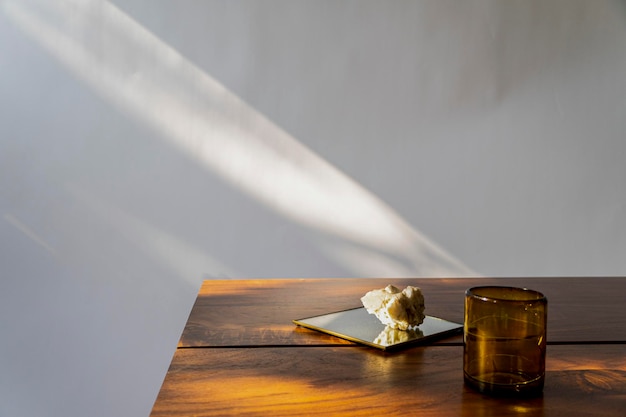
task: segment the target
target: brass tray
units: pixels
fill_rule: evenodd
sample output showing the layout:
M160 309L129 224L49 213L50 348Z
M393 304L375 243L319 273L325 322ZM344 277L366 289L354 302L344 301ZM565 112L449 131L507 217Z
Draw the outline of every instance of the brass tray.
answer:
M417 344L426 344L438 339L462 332L463 325L427 315L422 324L404 331L392 329L381 323L376 316L368 313L364 307L350 309L307 318L292 320L296 325L325 333L351 341L384 350L397 349Z

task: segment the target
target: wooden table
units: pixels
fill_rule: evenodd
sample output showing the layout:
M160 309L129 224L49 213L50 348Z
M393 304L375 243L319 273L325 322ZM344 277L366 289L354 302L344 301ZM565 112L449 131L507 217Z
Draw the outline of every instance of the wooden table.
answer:
M498 416L626 416L626 278L520 278L422 279L297 279L204 281L152 411L152 416L203 416L236 415L289 416L297 415ZM527 400L493 398L477 393L464 385L462 366L463 337L454 336L427 346L418 346L395 352L384 352L293 325L291 320L360 306L359 298L367 291L390 283L400 286L418 285L426 296L426 314L462 323L464 292L467 287L489 284L523 286L543 292L549 299L546 385L542 397Z

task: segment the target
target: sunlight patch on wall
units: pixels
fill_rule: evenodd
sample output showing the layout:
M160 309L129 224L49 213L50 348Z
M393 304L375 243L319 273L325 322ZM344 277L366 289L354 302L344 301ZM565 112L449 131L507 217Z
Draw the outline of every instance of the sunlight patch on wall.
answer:
M319 233L341 240L345 248L352 244L359 250L376 254L377 274L388 270L388 275L458 276L477 274L413 228L386 204L270 121L111 3L101 0L13 1L4 1L4 12L21 29L40 44L72 73L109 102L157 131L173 145L234 186L280 214ZM360 257L348 248L342 253L331 255L352 270L358 269Z
M207 254L206 251L159 228L138 217L132 215L98 197L95 193L77 185L67 184L65 188L71 197L86 207L106 224L115 229L117 233L151 258L154 262L164 266L177 276L185 279L195 287L198 283L198 272L202 271L209 275L224 278L241 276L240 274Z
M5 213L3 217L5 221L12 225L26 236L32 241L47 251L50 255L56 256L57 254L56 250L43 238L39 235L36 232L19 220L13 215L9 213Z

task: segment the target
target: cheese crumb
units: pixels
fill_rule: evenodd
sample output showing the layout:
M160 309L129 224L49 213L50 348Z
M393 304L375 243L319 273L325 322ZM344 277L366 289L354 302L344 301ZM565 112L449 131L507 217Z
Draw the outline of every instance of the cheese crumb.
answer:
M405 330L412 326L417 326L422 323L425 317L424 312L424 298L420 288L412 286L408 286L401 291L393 285L389 285L383 289L373 290L365 294L361 299L363 305L369 314L373 314L384 324L394 329Z

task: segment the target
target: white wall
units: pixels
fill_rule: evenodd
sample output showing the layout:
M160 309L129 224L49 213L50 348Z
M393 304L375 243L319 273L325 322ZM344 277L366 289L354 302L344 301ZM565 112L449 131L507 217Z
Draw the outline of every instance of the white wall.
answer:
M626 174L626 5L619 1L477 1L351 2L245 1L0 0L0 416L131 416L148 415L202 278L523 275L623 275L626 270L626 195L623 184Z

